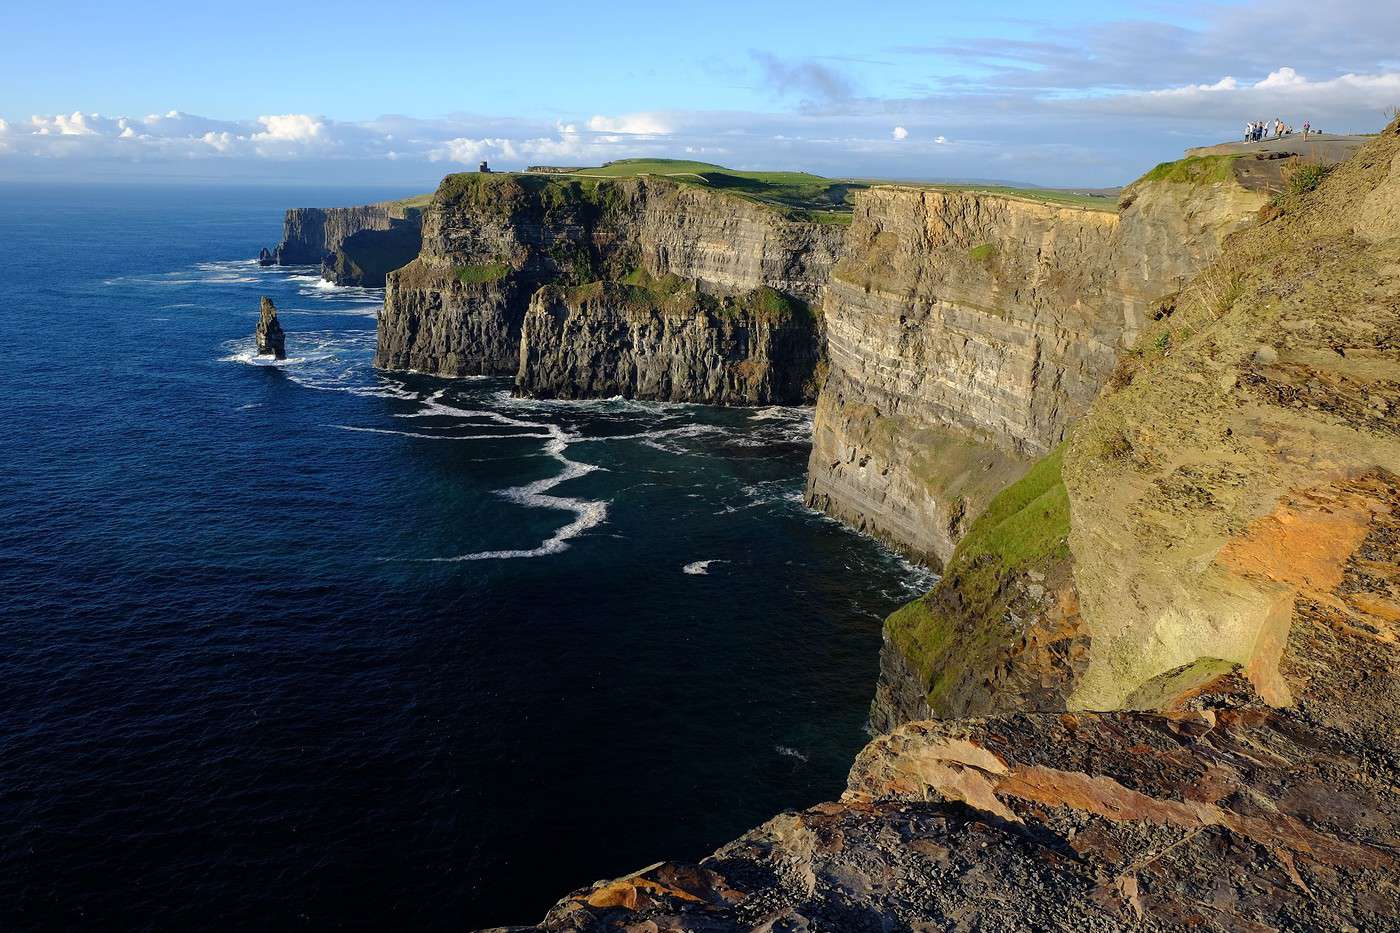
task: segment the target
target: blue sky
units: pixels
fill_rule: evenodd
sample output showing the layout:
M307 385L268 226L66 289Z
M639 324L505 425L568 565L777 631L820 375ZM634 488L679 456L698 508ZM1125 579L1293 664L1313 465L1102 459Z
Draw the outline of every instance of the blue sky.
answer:
M0 7L0 178L307 180L430 183L454 167L488 158L506 168L538 162L585 164L632 155L692 157L743 167L805 168L833 175L1002 179L1072 185L1119 184L1189 145L1235 136L1245 119L1280 117L1336 130L1374 130L1400 98L1400 6L1335 0L1322 10L1314 0L1212 4L1133 4L1100 2L1006 3L974 10L964 3L711 2L704 5L392 2L200 5L187 2L86 3L55 0Z

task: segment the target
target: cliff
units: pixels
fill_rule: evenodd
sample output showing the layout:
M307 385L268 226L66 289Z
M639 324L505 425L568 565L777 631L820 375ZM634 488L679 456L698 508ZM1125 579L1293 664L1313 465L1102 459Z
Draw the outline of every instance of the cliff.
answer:
M647 400L684 401L724 405L790 404L812 399L820 348L818 331L807 305L766 287L736 297L712 298L676 281L672 283L650 281L645 285L600 282L568 289L549 285L535 293L523 323L516 386L524 394L544 398L593 398L617 396Z
M777 817L697 864L667 862L576 892L552 909L537 930L651 929L1393 929L1400 910L1400 758L1400 429L1400 124L1399 120L1331 174L1313 166L1293 173L1258 225L1233 236L1140 334L1079 422L970 522L935 591L892 618L888 634L923 684L899 693L949 718L907 723L876 739L857 757L841 800Z
M393 221L390 227L384 230L372 229L360 230L346 237L322 259L321 272L323 278L336 284L380 288L385 287L388 273L406 265L416 257L421 247L421 231L416 214L413 218Z
M383 287L386 273L407 263L418 253L421 218L421 198L343 208L296 208L287 210L284 220L282 240L273 251L271 258L276 265L321 265L324 277L339 284Z
M809 504L939 566L993 495L1061 440L1069 423L1083 414L1122 352L1188 277L1217 253L1224 236L1250 223L1268 196L1223 178L1160 179L1149 176L1125 190L1121 212L977 192L879 186L858 196L853 224L823 304L831 372L818 404L807 494Z
M727 403L812 399L818 324L810 315L760 312L766 303L794 309L819 296L841 243L842 226L788 219L781 212L724 193L654 177L595 179L502 174L460 175L446 178L424 214L421 252L411 265L388 276L375 365L449 375L516 373L520 391L575 398L593 392Z

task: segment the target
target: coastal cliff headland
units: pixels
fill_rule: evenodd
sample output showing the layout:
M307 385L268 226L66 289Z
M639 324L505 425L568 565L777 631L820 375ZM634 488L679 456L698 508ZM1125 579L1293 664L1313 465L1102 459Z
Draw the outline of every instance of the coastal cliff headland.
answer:
M1205 154L1159 165L1109 200L1060 193L875 183L841 190L824 214L656 175L589 175L586 169L449 176L422 209L420 252L387 275L375 365L442 375L513 375L518 393L548 398L613 397L729 404L816 403L806 502L942 571L938 585L888 618L869 723L877 736L856 760L841 799L777 817L697 863L665 862L566 896L535 929L547 930L1387 928L1400 908L1396 742L1400 730L1400 477L1400 121L1339 162L1279 154Z
M1159 301L1146 301L1165 272L1136 263L1132 292L1121 275L1082 273L1124 315L1119 331L1087 346L1125 344L1106 373L1093 353L1065 371L1098 394L1060 375L1061 408L1039 409L1025 390L1011 406L969 386L964 397L1004 409L984 441L1026 459L1019 478L992 496L958 541L935 590L891 616L873 725L882 732L857 758L840 800L780 815L697 863L665 862L580 890L559 902L535 930L928 929L1393 929L1400 910L1396 737L1400 737L1400 228L1400 120L1342 164L1293 172L1248 221L1197 238L1196 272ZM942 234L948 201L894 192L875 196L908 202L925 229ZM1081 219L1069 229L1122 252L1129 204L1116 223ZM1037 290L1029 286L1013 290L1033 322ZM968 409L949 402L936 409L953 429ZM964 378L954 355L937 368L949 382ZM1163 197L1162 190L1140 187L1124 200ZM922 304L906 284L898 287L912 309ZM964 284L957 305L976 300ZM832 351L833 377L846 358Z
M815 398L821 354L820 320L810 307L819 299L841 244L843 225L799 218L719 192L655 176L604 178L493 173L448 176L425 211L422 251L412 263L389 276L375 365L445 375L514 374L520 392L551 397L609 396L732 404L797 403Z

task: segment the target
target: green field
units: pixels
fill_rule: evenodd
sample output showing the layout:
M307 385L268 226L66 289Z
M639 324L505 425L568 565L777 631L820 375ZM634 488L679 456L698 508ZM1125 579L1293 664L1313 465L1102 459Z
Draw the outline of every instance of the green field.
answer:
M1056 189L1026 188L990 185L905 182L880 179L834 179L803 172L763 171L741 171L706 162L665 159L626 159L607 163L596 168L582 168L571 174L580 177L629 177L652 175L668 177L678 182L722 190L781 210L794 218L825 223L849 224L853 192L873 186L887 184L936 190L977 192L1061 205L1113 212L1117 210L1116 197Z
M984 193L1051 204L1114 212L1118 209L1116 197L1057 189L1027 188L990 185L929 183L870 179L835 179L804 172L735 170L709 162L655 158L619 160L570 172L506 173L541 178L576 178L591 179L624 178L648 175L664 177L678 183L719 190L774 209L794 220L843 225L851 223L854 192L878 185L892 185L933 190ZM425 209L434 195L424 194L388 203L404 208Z
M696 161L663 159L626 159L607 163L596 168L583 168L560 177L615 178L651 175L666 177L679 183L720 190L779 210L794 219L822 223L849 224L852 207L851 196L854 191L867 187L869 183L829 178L802 172L754 172L733 170L716 164Z
M916 187L944 191L954 191L991 194L1057 205L1078 207L1116 213L1118 209L1116 197L1057 189L1039 188L1024 188L990 185L962 184L918 183L898 182L894 183L904 187Z

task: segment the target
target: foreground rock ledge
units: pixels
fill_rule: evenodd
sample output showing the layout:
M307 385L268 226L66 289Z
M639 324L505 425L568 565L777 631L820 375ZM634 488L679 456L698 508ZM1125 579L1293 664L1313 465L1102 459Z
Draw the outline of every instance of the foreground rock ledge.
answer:
M1317 661L1338 662L1359 646L1369 660L1293 709L1275 710L1258 699L1243 676L1233 670L1184 698L1168 713L1023 714L971 720L912 723L876 740L858 757L842 800L779 816L695 865L669 862L575 893L554 907L536 930L864 930L1395 929L1400 905L1400 863L1394 830L1400 823L1395 710L1397 657L1392 643L1380 652L1320 620L1306 625L1295 646Z

